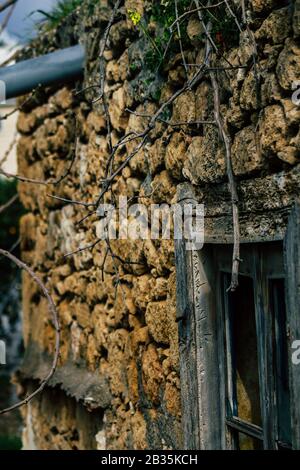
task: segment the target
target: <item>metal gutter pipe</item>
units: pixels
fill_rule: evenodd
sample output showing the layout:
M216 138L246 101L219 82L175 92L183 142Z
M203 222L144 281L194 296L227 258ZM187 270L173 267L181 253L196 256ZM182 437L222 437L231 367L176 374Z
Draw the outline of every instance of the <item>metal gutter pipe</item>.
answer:
M0 78L1 88L5 88L5 95L6 99L17 97L26 94L30 92L38 86L48 86L75 80L79 78L83 75L85 59L85 51L82 45L77 45L42 56L36 58L23 61L0 69Z

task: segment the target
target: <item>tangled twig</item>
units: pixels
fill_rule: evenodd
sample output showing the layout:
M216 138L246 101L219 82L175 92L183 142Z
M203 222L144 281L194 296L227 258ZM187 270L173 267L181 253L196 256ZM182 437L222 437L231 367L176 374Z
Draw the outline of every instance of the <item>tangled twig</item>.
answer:
M182 41L180 24L178 20L179 15L178 10L178 0L174 0L175 11L177 31L179 44L180 46L180 50L182 58L185 71L187 77L188 72L188 68L186 62L184 53Z
M11 6L10 10L9 10L4 19L4 20L1 25L0 30L0 35L4 31L8 24L15 9L17 2L14 2Z
M70 175L72 169L77 158L78 139L77 136L77 125L75 125L75 137L76 141L75 144L71 145L68 155L66 158L68 161L71 156L71 160L69 165L63 174L56 179L41 180L37 179L29 178L22 175L17 175L6 171L1 168L1 164L8 158L10 152L15 144L15 141L13 142L3 158L0 163L0 174L7 178L12 178L24 183L35 184L45 186L51 186L49 185L57 186L65 179Z
M8 148L3 156L0 161L0 170L2 166L5 162L6 162L10 155L13 149L16 144L17 140L17 133L15 133L14 137Z
M176 18L174 22L172 23L170 27L170 31L173 31L176 25L183 20L188 17L196 13L206 10L214 9L220 6L226 2L226 0L223 0L213 5L201 6L199 4L199 7L189 10L185 12Z
M209 25L205 23L202 13L224 5L233 18L240 32L246 27L251 41L253 41L253 64L255 77L257 78L257 50L254 38L246 19L244 0L242 0L243 24L241 25L236 15L230 6L228 0L222 0L215 4L202 5L198 0L194 0L195 8L191 8L179 16L178 1L175 0L175 13L176 19L170 27L170 38L160 62L165 58L176 28L179 41L180 51L187 78L185 84L160 105L158 110L152 114L144 114L129 110L125 111L149 120L142 132L130 131L120 138L116 144L112 144L112 132L105 86L106 68L105 52L109 39L110 32L121 4L120 0L115 2L112 13L100 44L99 60L100 80L98 84L90 85L78 92L78 94L91 89L99 90L98 96L92 101L92 105L102 101L106 122L109 153L106 164L104 179L98 181L100 188L99 193L93 202L87 202L69 199L53 195L48 196L63 203L81 207L90 212L76 224L80 224L95 213L105 194L110 191L113 197L112 184L129 163L144 147L157 123L161 123L171 127L203 125L216 125L225 147L226 168L231 199L234 241L232 265L232 275L230 289L235 290L238 284L238 280L240 257L240 238L238 200L237 189L231 161L231 139L222 115L220 107L220 88L217 72L249 67L247 65L233 66L219 50L212 36ZM175 101L178 97L197 86L208 73L214 94L214 120L201 120L173 122L164 118L164 113ZM39 286L46 297L52 314L56 335L53 363L49 372L36 391L17 404L0 412L2 414L15 409L27 403L43 390L55 372L59 358L60 336L60 329L57 312L51 296L43 283L29 267L10 253L0 249L0 255L4 256L26 271ZM180 26L183 21L197 12L206 37L206 51L203 63L199 64L187 64L183 46ZM76 159L78 139L76 130L76 144L71 147L72 157L71 162L63 175L57 179L51 179L46 181L31 179L24 176L12 175L0 169L1 174L8 177L13 177L23 182L45 185L57 185L69 175ZM138 265L142 263L125 260L113 252L109 239L104 239L106 246L101 267L102 277L104 281L104 271L107 258L111 256L116 278L116 293L121 280L117 262L126 265L134 264ZM127 145L134 142L134 147L118 167L114 166L117 153ZM65 255L67 257L80 253L86 250L92 250L103 240L98 238L95 241ZM0 119L6 119L14 113L22 109L32 98L38 90L33 90L32 94L18 107ZM227 63L226 67L212 63L212 57L223 58ZM7 209L16 200L16 195L0 208L0 213ZM0 7L0 11L17 2L10 0ZM188 67L195 67L193 75L188 79ZM137 197L150 197L151 195L134 196L130 201ZM7 157L8 153L0 162L0 167Z
M106 166L106 177L100 181L102 189L97 199L94 203L75 201L54 196L51 196L63 202L89 208L97 208L117 177L133 158L145 145L152 130L158 122L174 127L189 125L216 125L225 146L226 158L226 166L232 205L234 241L231 290L235 290L238 284L238 280L240 244L238 201L236 186L231 160L231 140L223 120L220 109L220 98L219 85L215 74L219 70L226 71L227 69L242 68L247 66L234 67L225 57L223 57L229 66L223 67L212 67L210 57L213 52L220 58L220 54L210 32L210 25L205 24L202 13L203 10L210 10L224 4L235 21L239 23L236 16L226 0L213 5L202 6L198 0L194 0L195 8L179 16L176 8L176 20L170 28L178 27L180 21L190 14L197 13L206 37L207 49L205 60L202 64L196 64L197 70L191 78L186 81L182 88L173 93L171 97L163 103L153 115L142 114L126 109L131 113L149 120L148 124L142 132L131 131L126 134L113 146L109 145L110 151ZM200 121L173 122L163 119L162 114L180 95L196 86L207 73L210 77L214 94L214 110L215 120ZM100 89L100 93L94 103L101 99L105 102L104 92L105 76L105 64L103 55L108 38L109 32L118 8L116 4L100 47L100 85L95 86ZM125 147L127 143L137 141L135 147L118 167L113 171L113 165L117 151ZM95 209L83 218L81 222L85 220L95 213ZM181 53L186 66L185 60L181 42ZM108 122L109 120L107 108L105 112ZM112 133L108 124L108 134ZM83 249L96 246L92 244ZM243 30L239 24L239 31ZM178 35L181 40L180 29ZM93 88L92 85L86 88Z
M19 196L20 195L16 194L10 198L6 203L1 206L0 207L0 214L7 210L10 207L14 204L19 197Z
M235 291L238 285L239 268L240 258L240 230L239 221L238 198L237 189L232 166L231 151L231 139L226 129L220 108L220 93L218 81L215 72L211 70L210 73L210 77L214 95L214 112L216 123L217 123L220 135L224 143L225 148L226 168L231 197L233 224L233 236L234 240L233 247L232 264L231 283L228 290ZM208 26L204 25L203 18L200 11L198 13L199 19L207 33L206 49L207 53L206 54L208 62L208 67L210 67L210 49L211 45L210 36L210 23ZM195 0L195 5L199 7L199 1Z
M9 0L5 1L1 6L0 4L0 13L7 9L8 8L16 3L17 3L18 0Z
M14 410L26 404L43 391L45 387L50 380L53 376L55 372L58 363L60 352L60 328L57 311L55 305L51 296L44 284L29 266L20 260L10 253L4 250L0 249L0 255L4 256L14 263L20 268L26 271L31 277L38 285L48 301L49 309L52 315L52 319L55 330L55 342L54 355L52 365L49 372L46 377L42 380L38 388L24 399L16 404L6 409L0 410L0 415L1 415Z
M36 94L40 89L42 87L38 86L37 88L33 90L30 94L22 103L6 114L2 116L0 116L0 121L8 119L11 116L17 112L22 111L25 106L34 98Z
M220 100L219 85L214 72L211 72L210 74L214 95L214 108L215 118L225 146L226 162L226 167L231 198L233 222L233 231L234 239L232 261L231 283L228 290L235 291L238 285L238 281L240 257L240 235L239 220L238 197L235 179L232 167L231 152L231 139L225 127L220 109Z

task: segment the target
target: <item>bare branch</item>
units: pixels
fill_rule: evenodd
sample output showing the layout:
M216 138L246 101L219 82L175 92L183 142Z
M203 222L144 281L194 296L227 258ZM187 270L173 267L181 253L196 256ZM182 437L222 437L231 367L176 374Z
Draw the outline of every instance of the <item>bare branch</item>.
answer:
M22 111L23 107L29 103L36 94L37 92L41 87L39 85L37 88L33 90L30 94L25 100L25 101L11 111L6 114L7 115L1 116L0 117L0 121L8 119L8 118L17 112Z
M46 186L51 185L57 186L69 175L73 167L77 157L77 151L79 139L76 136L76 143L74 149L74 145L71 145L68 156L67 155L66 160L68 160L71 154L71 161L65 172L57 179L41 180L29 178L21 175L16 175L5 171L0 167L0 174L8 178L13 178L21 182ZM16 137L10 146L10 147L1 161L0 166L7 159L15 143ZM76 130L75 135L77 135L77 123L76 126Z
M102 240L103 239L97 239L96 241L84 247L82 247L78 249L64 255L64 258L70 257L71 256L82 252L88 250L93 250L94 247L99 244Z
M235 179L232 166L231 151L231 140L224 123L220 108L220 96L219 85L214 71L210 71L210 75L214 96L214 111L215 119L219 128L219 132L223 140L225 147L226 163L226 167L231 197L233 224L234 240L233 249L232 264L231 283L228 290L235 291L238 285L239 268L240 258L240 233L239 220L238 197ZM206 45L208 51L210 48L208 39ZM210 66L210 58L208 53L208 60Z
M180 24L178 20L178 0L174 0L175 10L176 21L177 31L180 48L180 50L186 75L186 77L188 73L188 69L187 66L183 49L181 34Z
M176 19L171 25L170 27L170 31L173 31L174 27L176 26L178 22L180 22L187 17L196 13L206 10L208 10L216 8L221 5L225 3L226 0L223 0L217 3L218 4L203 6L198 6L197 8L189 10L190 11L185 12L177 18Z
M68 199L53 195L47 194L47 196L56 200L70 204L79 205L85 207L95 207L96 204L92 203L85 203L85 202Z
M238 281L240 257L240 234L239 221L238 198L236 184L232 167L231 152L231 140L226 130L220 110L220 105L219 86L216 78L214 72L210 73L214 96L215 118L219 128L220 135L221 135L225 146L226 160L226 166L232 205L233 224L234 240L232 264L231 284L228 290L235 291L238 285Z
M60 344L60 328L57 311L55 305L51 296L44 284L40 279L29 266L20 260L10 253L4 250L0 249L0 255L1 255L9 259L14 263L21 269L25 270L28 274L38 285L46 298L48 302L50 312L52 316L52 319L55 330L55 340L54 355L52 365L49 372L46 377L42 380L38 388L34 392L29 395L23 400L16 404L6 409L0 410L0 415L7 413L29 403L32 399L42 392L47 384L53 376L55 372L58 362L59 358Z
M199 120L193 121L189 121L173 122L165 120L161 118L157 118L157 121L173 127L176 127L185 125L189 126L198 125L212 125L217 123L215 121ZM152 115L150 114L146 114L137 112L126 108L126 111L138 117L144 117L142 118L152 119Z
M19 0L8 0L1 5L0 6L0 13L7 9L9 7L15 4Z
M1 35L3 31L7 26L10 20L16 6L17 2L14 2L11 6L11 7L4 19L3 23L1 25L0 29L0 33Z
M1 206L0 207L0 214L4 212L6 210L12 205L15 203L19 196L18 194L15 194L8 202Z
M236 24L240 32L242 32L242 28L239 21L238 20L237 16L236 16L231 7L229 4L228 0L225 0L225 3L228 10L231 16L233 17Z
M0 169L2 166L7 160L11 152L16 144L17 140L17 133L15 133L14 137L8 148L5 153L3 157L1 158L0 163Z
M15 249L19 246L21 242L21 238L19 237L17 241L12 244L8 251L9 253L13 253ZM0 260L1 260L5 257L1 256L0 255Z
M196 71L192 78L186 82L186 83L182 88L178 90L166 101L165 101L151 118L147 128L142 132L140 134L132 135L134 133L131 132L123 137L113 148L112 152L108 159L107 168L112 168L112 163L118 149L123 147L130 141L137 139L141 139L140 143L135 148L113 174L108 175L106 179L102 181L103 188L99 195L95 204L97 206L99 205L104 195L110 188L114 180L128 164L132 159L143 147L147 140L148 136L155 126L155 123L160 120L160 116L164 111L169 106L182 94L186 91L191 89L198 84L203 76L206 64L204 63L202 68Z
M8 178L13 178L21 182L31 183L33 184L46 185L48 184L47 181L34 179L29 178L22 176L16 175L9 172L7 172L2 169L0 169L0 174L5 177Z

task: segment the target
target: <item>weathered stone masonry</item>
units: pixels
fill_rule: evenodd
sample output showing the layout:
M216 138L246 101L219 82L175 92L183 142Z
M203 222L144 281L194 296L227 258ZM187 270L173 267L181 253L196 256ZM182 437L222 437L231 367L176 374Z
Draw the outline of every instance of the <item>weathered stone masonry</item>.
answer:
M93 216L80 225L75 224L87 213L80 208L49 198L48 194L76 200L92 201L97 196L108 156L105 116L100 103L92 107L89 100L96 95L89 92L76 96L72 91L76 84L42 91L20 114L18 129L21 134L18 150L19 174L38 179L58 178L68 168L76 145L76 159L69 176L55 187L20 183L19 188L21 199L28 212L21 220L23 258L47 284L57 305L62 328L62 347L59 367L46 392L23 410L25 426L24 446L46 449L106 448L113 449L180 448L182 443L180 391L174 253L173 241L112 241L112 249L123 259L138 263L124 265L117 259L107 258L102 280L102 268L105 251L105 243L66 259L63 255L95 241L98 219ZM252 227L261 233L263 226L267 237L285 221L285 212L299 193L299 108L291 100L293 82L300 78L299 19L299 2L278 2L274 0L252 0L250 4L252 19L251 26L257 42L261 75L258 94L253 70L229 71L222 81L222 109L233 140L233 168L238 179L242 208L252 216ZM227 189L224 152L215 126L173 127L156 124L146 145L124 170L113 186L114 195L139 196L144 204L176 202L176 186L187 180L197 187L198 197L207 207L207 228L213 237L216 216L230 213L230 196ZM165 66L163 79L146 84L143 66L143 38L139 38L130 20L124 18L112 26L109 47L105 52L107 87L113 143L128 130L143 130L146 119L127 113L126 108L149 114L183 84L184 76L180 54ZM87 2L55 32L45 34L23 55L40 54L83 41L88 53L84 83L77 84L78 89L99 81L99 39L110 15L109 2L101 1L92 14ZM24 388L29 389L47 372L53 351L54 331L50 321L46 302L30 279L23 275L24 338L27 352L21 376ZM204 80L195 90L184 93L173 103L172 122L204 120L212 117L213 100L209 80ZM252 47L246 35L241 35L240 46L225 53L233 65L248 65L252 59ZM197 28L196 18L191 18L188 29L191 40L190 50L186 52L188 63L201 63L204 46L195 39ZM280 210L269 222L256 217L265 208ZM133 7L143 12L148 3L125 0L124 12ZM116 263L121 281L116 296ZM124 152L118 155L116 164L126 158ZM128 143L127 152L133 149L133 143ZM151 197L142 198L154 189Z

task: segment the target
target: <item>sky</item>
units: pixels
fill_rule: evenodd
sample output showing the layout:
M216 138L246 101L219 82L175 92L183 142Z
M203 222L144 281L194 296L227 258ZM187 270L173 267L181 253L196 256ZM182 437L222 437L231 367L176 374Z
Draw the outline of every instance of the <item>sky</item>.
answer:
M34 23L42 16L38 13L30 14L34 11L40 9L48 11L57 3L57 0L18 0L17 6L16 6L7 28L8 32L18 37L21 42L25 42L29 37L34 35ZM8 10L0 14L0 23L2 21ZM0 0L0 4L1 4L3 0Z

